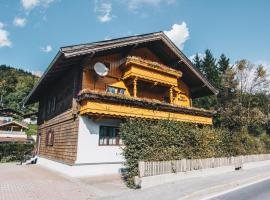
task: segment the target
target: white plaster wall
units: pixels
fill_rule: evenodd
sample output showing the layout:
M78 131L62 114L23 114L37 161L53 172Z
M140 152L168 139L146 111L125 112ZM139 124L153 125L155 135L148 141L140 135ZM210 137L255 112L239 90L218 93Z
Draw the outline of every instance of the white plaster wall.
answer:
M37 164L43 167L45 167L49 169L63 174L68 176L75 177L95 176L109 174L118 174L120 173L120 169L123 168L123 164L104 164L90 165L92 164L86 165L77 165L79 166L74 165L72 166L58 162L41 157L38 157Z
M79 120L78 143L76 164L94 164L116 163L123 162L124 160L121 154L121 146L99 146L99 125L110 126L120 126L120 120L114 119L104 119L97 121L97 122L86 116L79 116Z

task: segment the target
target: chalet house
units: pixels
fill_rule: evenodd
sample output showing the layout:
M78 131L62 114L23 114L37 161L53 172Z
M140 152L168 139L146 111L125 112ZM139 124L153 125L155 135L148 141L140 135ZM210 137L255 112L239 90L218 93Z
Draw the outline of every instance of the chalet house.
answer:
M117 173L122 166L123 160L121 153L122 142L119 133L119 126L122 121L129 118L162 119L169 119L192 123L211 125L213 112L192 107L192 99L217 94L217 90L213 87L193 65L189 59L181 52L163 32L153 33L85 44L63 47L59 51L40 80L27 97L26 104L39 102L38 125L38 163L73 176L79 176Z
M0 145L1 143L16 142L23 142L21 143L30 142L27 140L27 136L25 132L28 128L27 125L22 122L18 122L14 120L13 121L13 117L4 115L6 116L0 116Z

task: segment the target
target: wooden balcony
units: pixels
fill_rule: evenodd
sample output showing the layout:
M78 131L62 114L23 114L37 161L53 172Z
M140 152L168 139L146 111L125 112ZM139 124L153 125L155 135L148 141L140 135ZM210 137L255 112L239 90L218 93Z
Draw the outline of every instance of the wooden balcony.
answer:
M213 112L205 110L196 108L190 108L178 106L173 105L145 99L141 99L132 97L128 97L121 95L110 94L91 91L87 91L82 93L78 95L77 100L80 104L80 115L86 115L102 117L131 118L161 119L167 119L179 121L196 123L201 124L205 124L212 125L212 118Z
M126 61L122 67L123 73L124 71L123 78L125 80L130 80L138 79L147 81L152 82L155 84L160 84L165 85L170 87L173 86L177 86L178 84L178 79L182 76L181 72L159 63L147 60L138 57L130 56L132 57L127 57Z

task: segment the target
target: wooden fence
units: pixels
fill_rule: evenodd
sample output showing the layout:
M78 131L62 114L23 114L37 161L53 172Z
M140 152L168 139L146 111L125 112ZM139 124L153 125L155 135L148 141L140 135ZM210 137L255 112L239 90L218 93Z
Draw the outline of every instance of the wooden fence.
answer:
M252 155L232 157L211 158L201 159L187 159L168 161L160 161L148 162L140 161L139 164L139 172L140 177L154 176L157 175L173 173L181 172L185 172L189 171L196 170L226 166L233 166L236 168L241 168L243 164L243 163L270 160L270 154L260 154L256 155Z

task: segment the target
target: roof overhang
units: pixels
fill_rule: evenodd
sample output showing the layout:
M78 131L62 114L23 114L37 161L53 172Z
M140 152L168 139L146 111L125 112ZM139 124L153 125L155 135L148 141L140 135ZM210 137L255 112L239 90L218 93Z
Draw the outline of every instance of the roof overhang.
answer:
M3 127L7 125L15 124L23 128L28 129L28 127L18 122L14 121L9 121L11 122L7 122L0 125L0 127Z
M152 51L167 65L179 70L184 73L183 74L182 80L190 86L191 90L191 97L196 98L204 96L217 94L218 92L206 79L200 72L199 70L194 67L192 63L175 45L163 32L153 33L128 37L92 43L63 47L59 51L43 75L25 100L25 104L30 104L38 101L44 90L53 81L57 79L64 71L74 67L80 67L88 57L107 55L113 53L120 53L126 56L130 50L134 48L148 47Z

